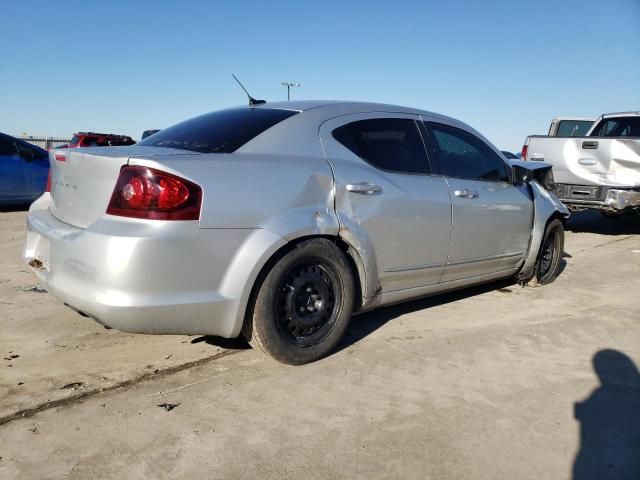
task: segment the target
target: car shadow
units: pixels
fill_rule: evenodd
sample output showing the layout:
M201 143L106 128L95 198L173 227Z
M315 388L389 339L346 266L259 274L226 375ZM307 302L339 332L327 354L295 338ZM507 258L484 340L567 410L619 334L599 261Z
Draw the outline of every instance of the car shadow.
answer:
M520 287L512 278L498 281L414 300L386 307L382 307L372 311L356 315L351 320L347 332L334 351L335 353L351 346L385 325L389 321L406 314L442 305L494 291L507 294Z
M251 348L245 339L241 336L234 338L226 338L215 336L209 335L193 338L190 343L192 344L205 343L208 345L215 346L226 349L231 350L238 350L247 349Z
M16 204L4 205L0 205L0 213L14 212L23 211L28 211L31 204L27 203L28 204Z
M577 233L590 233L606 235L640 234L640 215L634 214L628 214L615 218L608 218L596 211L592 210L577 212L572 213L566 225L566 230Z
M600 386L594 390L587 399L574 405L574 417L580 424L580 447L573 466L573 480L620 479L640 479L640 374L636 365L627 355L616 350L607 349L597 352L593 358L593 367L600 381Z

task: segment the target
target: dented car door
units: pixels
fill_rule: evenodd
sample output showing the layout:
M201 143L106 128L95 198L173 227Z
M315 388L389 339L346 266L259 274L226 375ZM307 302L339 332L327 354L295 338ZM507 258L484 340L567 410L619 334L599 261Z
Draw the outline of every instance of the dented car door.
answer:
M368 266L370 270L376 272L383 292L387 292L439 283L447 260L451 230L451 200L445 178L431 175L431 169L416 115L387 113L368 113L343 116L324 122L319 130L326 157L333 169L336 180L335 203L340 226L341 236L357 244L376 264Z

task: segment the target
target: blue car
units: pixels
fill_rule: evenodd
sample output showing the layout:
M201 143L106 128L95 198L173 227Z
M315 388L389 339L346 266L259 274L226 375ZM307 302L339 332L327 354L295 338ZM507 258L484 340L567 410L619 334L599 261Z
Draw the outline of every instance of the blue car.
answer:
M0 133L0 204L5 205L30 203L40 196L45 190L49 171L49 158L46 150L5 134Z

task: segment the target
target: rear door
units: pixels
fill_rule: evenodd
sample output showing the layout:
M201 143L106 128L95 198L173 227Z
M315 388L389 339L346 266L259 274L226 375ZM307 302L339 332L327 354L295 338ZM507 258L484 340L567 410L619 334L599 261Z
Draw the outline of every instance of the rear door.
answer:
M373 266L384 292L399 290L438 283L443 272L448 253L451 227L451 201L445 178L431 175L431 169L417 121L419 117L415 115L388 113L368 113L337 117L322 124L320 134L326 157L333 168L336 181L335 202L342 235L354 244Z
M479 137L465 130L441 123L425 122L437 161L439 172L446 178L452 199L452 225L451 244L447 266L441 281L445 282L504 271L516 268L523 259L528 247L532 224L533 205L526 185L512 185L508 167L499 155Z

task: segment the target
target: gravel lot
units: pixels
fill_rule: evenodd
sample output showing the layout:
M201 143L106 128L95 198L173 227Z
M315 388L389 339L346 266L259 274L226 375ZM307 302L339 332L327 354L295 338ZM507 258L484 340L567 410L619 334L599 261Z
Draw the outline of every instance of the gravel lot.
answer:
M552 286L523 288L503 282L404 304L355 317L341 349L325 360L301 367L286 367L264 358L241 341L202 337L132 335L105 329L58 304L49 294L37 290L34 277L20 264L26 212L0 212L0 478L348 478L485 479L640 478L640 282L640 216L610 221L590 212L573 215L566 241L566 268ZM169 412L162 404L178 404Z

